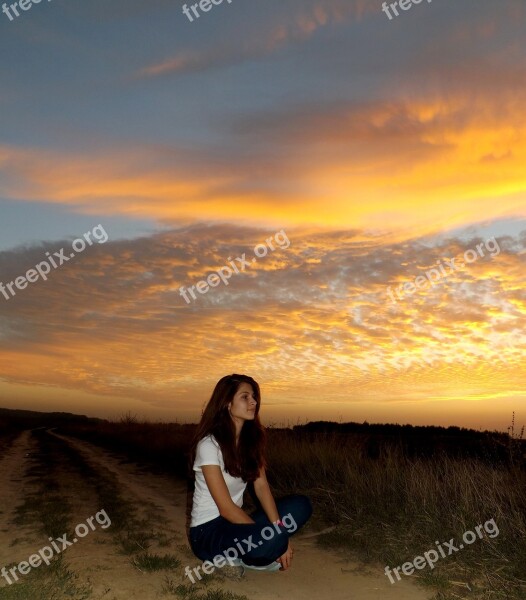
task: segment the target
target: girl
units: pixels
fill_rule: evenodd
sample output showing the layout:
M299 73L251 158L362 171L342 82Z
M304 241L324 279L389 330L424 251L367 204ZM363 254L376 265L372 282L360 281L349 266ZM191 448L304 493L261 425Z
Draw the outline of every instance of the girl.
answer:
M226 558L229 564L257 570L285 570L290 567L294 553L289 538L307 522L312 513L312 506L308 496L293 494L274 501L266 476L266 461L264 455L266 435L259 418L260 390L258 383L249 376L232 374L219 380L205 409L195 434L190 453L190 464L195 472L195 483L189 532L189 543L195 555L202 560L213 561L216 567L224 566ZM248 481L253 482L255 493L262 507L250 515L242 509L244 492Z

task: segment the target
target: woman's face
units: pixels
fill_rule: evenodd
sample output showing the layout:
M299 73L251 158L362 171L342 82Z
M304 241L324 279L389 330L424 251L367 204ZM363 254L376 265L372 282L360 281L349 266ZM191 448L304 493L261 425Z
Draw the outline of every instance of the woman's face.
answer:
M229 405L230 413L233 418L239 418L245 420L252 420L255 418L257 402L251 385L243 381L239 386L237 391L234 396L232 401Z

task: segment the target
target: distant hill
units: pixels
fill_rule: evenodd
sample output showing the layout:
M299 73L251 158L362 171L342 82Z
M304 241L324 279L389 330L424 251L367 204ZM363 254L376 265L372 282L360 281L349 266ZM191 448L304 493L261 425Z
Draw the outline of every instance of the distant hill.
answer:
M311 421L303 425L297 425L293 426L293 430L300 430L316 432L368 433L385 433L383 434L404 433L445 434L459 436L483 436L489 433L488 431L482 432L476 430L454 426L445 427L429 425L430 426L415 426L410 424L374 423L371 424L366 421L364 423L350 422L340 423L332 421Z
M0 408L0 422L8 423L22 427L54 426L75 423L96 424L105 421L102 419L89 417L85 415L78 415L73 413L63 412L44 412L16 409Z

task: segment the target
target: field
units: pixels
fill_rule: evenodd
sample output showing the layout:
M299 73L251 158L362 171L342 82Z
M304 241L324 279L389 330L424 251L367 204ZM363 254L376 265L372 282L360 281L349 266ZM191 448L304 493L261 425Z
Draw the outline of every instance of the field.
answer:
M521 434L510 430L510 436L455 429L450 430L318 423L291 429L268 428L269 481L276 497L293 492L310 495L315 511L307 526L292 540L297 553L291 570L276 574L247 573L239 582L224 577L220 569L193 585L184 576L184 567L201 563L190 552L186 538L192 487L187 477L186 456L192 425L141 423L129 415L117 423L52 417L31 420L0 417L0 486L2 497L0 513L0 567L12 568L66 533L69 541L75 537L75 527L98 514L87 534L44 565L32 569L10 585L1 578L0 599L70 599L179 598L218 600L289 598L331 598L424 600L526 598L526 472ZM475 532L478 524L480 534L457 550L421 568L390 583L384 568L394 569L432 549L447 548L451 539L457 547L468 530ZM255 507L255 496L246 493L245 508ZM102 511L112 521L110 525L102 519Z

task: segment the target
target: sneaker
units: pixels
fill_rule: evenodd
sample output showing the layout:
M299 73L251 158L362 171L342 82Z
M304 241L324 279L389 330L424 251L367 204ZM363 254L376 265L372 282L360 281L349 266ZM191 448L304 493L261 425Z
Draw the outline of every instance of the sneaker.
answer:
M241 564L245 569L249 569L253 570L273 572L279 570L281 567L281 563L274 561L268 565L259 566L253 565L249 565L245 563L240 559Z

